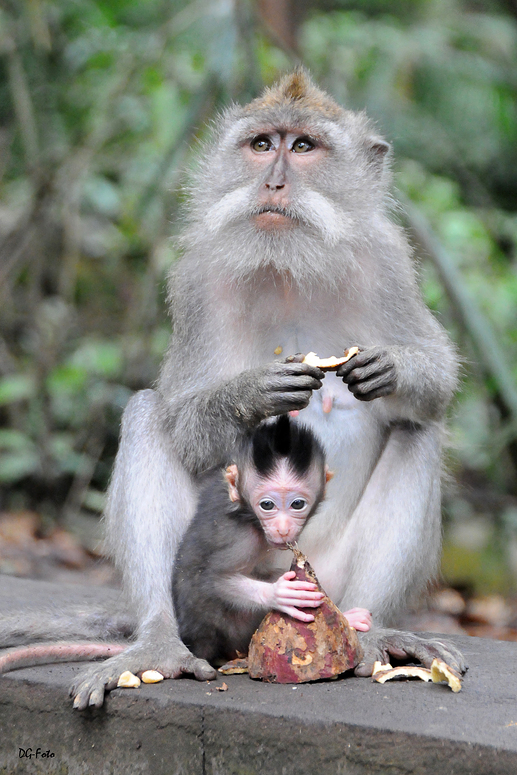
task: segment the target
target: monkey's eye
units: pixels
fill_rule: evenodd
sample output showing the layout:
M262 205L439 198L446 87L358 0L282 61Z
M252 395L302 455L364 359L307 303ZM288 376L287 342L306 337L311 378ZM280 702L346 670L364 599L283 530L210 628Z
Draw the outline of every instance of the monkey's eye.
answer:
M268 499L264 499L260 501L259 505L262 510L266 511L270 511L274 509L275 508L275 504L272 500Z
M294 143L291 150L295 153L306 153L313 150L315 146L313 142L312 142L307 138L298 138Z
M269 137L263 135L256 138L252 141L251 146L252 149L257 152L265 152L271 150L272 146L272 143Z
M307 502L302 498L296 498L291 504L291 508L295 510L300 510L304 509L307 504Z

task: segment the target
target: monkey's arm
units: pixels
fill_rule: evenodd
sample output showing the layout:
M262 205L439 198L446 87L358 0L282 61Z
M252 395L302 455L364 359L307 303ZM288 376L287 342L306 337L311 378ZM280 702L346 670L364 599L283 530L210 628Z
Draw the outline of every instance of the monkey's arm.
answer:
M257 368L245 371L212 387L204 387L207 380L198 374L197 387L175 400L168 402L168 426L174 446L187 470L197 473L225 461L235 444L237 437L245 430L253 429L265 418L304 408L308 405L312 391L321 388L324 374L320 369L301 363L282 363L274 362ZM171 392L164 388L165 393Z
M310 582L294 581L296 575L294 571L287 571L275 582L268 582L255 579L240 574L236 574L220 580L216 587L219 595L234 607L243 610L262 610L266 612L272 609L281 611L301 621L308 622L315 620L313 615L303 612L298 608L318 607L325 595L317 590L317 585Z

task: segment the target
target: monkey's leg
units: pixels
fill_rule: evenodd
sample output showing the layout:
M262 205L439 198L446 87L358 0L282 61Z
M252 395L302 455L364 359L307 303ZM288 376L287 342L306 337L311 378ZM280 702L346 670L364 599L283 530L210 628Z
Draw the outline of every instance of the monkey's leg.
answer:
M171 588L172 565L177 545L194 512L197 494L194 480L179 462L171 443L162 400L156 392L148 390L133 396L124 413L120 444L109 491L106 513L106 525L108 545L117 565L122 570L124 586L135 608L139 624L136 641L122 653L89 670L78 678L71 690L76 708L83 709L88 705L102 706L105 691L115 687L121 673L128 670L134 673L153 668L167 677L176 677L185 672L193 673L200 680L213 679L217 674L206 662L193 656L180 640L172 605Z
M341 547L348 560L345 564L346 586L340 607L343 611L351 605L360 605L373 612L374 628L360 636L365 656L355 672L360 675L370 675L376 660L386 662L390 655L399 658L416 658L428 667L435 656L463 672L467 666L456 646L436 639L430 640L414 634L375 626L377 622L383 624L400 609L414 593L423 590L438 568L441 533L440 477L441 469L441 428L437 426L422 428L408 426L394 428L341 541Z

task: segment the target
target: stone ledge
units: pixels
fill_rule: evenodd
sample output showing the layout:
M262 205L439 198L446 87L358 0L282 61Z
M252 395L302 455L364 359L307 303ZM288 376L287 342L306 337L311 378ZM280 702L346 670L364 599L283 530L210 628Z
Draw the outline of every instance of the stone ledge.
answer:
M0 774L43 773L75 775L103 774L202 775L343 775L413 773L435 775L482 775L517 772L517 710L515 682L512 670L517 656L517 644L466 637L452 638L464 652L470 665L461 693L453 694L448 687L420 682L395 682L382 685L353 677L330 682L297 686L262 684L242 675L224 677L229 689L225 692L215 691L221 680L207 684L187 678L110 693L104 708L80 713L73 711L67 689L74 675L83 668L78 665L52 665L15 671L0 678ZM0 611L24 604L28 595L33 602L46 597L55 607L71 598L81 600L81 589L9 579L10 595L0 595ZM19 748L53 752L54 758L19 758ZM114 593L89 587L83 598L104 600Z

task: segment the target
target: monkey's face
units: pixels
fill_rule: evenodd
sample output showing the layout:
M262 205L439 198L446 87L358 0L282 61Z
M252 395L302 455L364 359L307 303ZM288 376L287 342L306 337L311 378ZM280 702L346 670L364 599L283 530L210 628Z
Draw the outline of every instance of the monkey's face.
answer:
M343 110L304 76L298 78L294 88L270 93L242 108L234 107L223 114L193 178L189 228L182 243L209 257L215 272L224 271L229 280L244 281L253 272L273 269L282 276L290 276L309 293L318 284L333 287L342 281L344 271L357 263L357 245L370 239L372 222L377 223L385 199L386 183L384 159L389 145L376 136L366 116Z
M296 189L316 175L324 162L329 148L322 140L301 131L271 130L253 136L245 141L242 146L243 157L253 177L260 182L257 187L257 211L253 213L252 220L256 228L270 231L294 228L298 221L294 204L297 199Z
M298 239L307 247L307 240L317 241L320 251L323 244L333 246L346 235L351 225L350 216L340 199L342 183L339 171L340 155L333 142L331 126L292 123L287 115L283 122L241 120L230 134L233 142L224 142L213 151L217 158L211 160L217 182L216 203L211 202L204 213L205 225L209 232L231 235L232 240L245 237L247 244L258 250L268 245L277 253Z
M259 476L255 470L245 471L241 477L235 465L228 468L226 475L229 485L231 499L235 502L246 502L258 519L267 541L270 546L281 549L287 549L286 543L296 541L302 529L323 498L326 475L326 469L320 465L312 465L303 477L296 475L283 460L267 477Z

